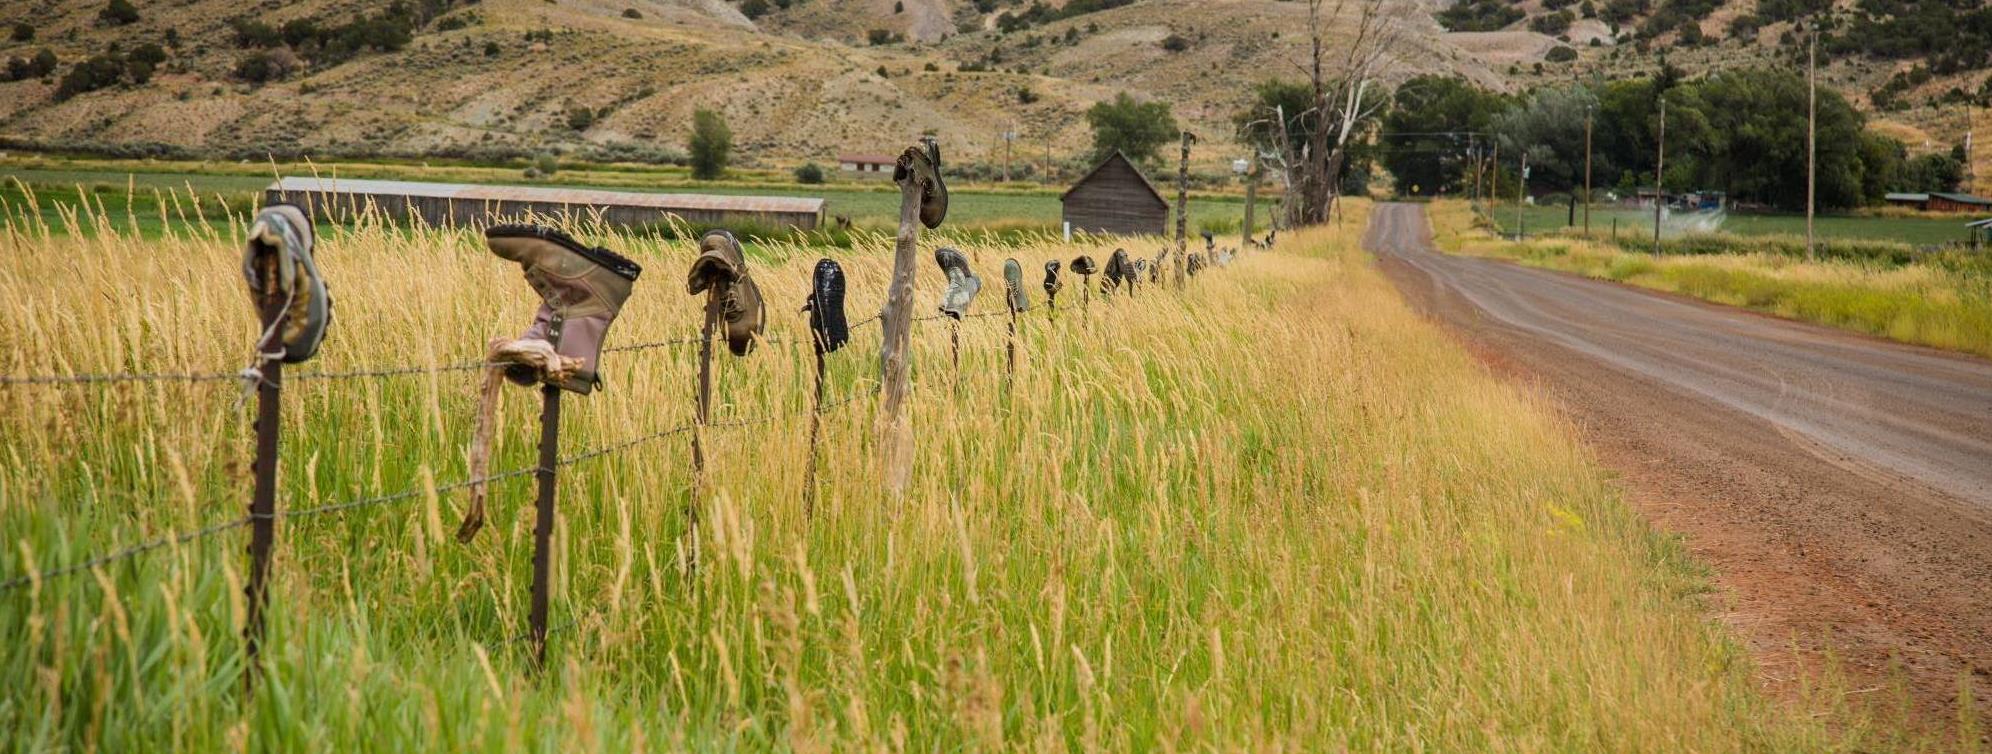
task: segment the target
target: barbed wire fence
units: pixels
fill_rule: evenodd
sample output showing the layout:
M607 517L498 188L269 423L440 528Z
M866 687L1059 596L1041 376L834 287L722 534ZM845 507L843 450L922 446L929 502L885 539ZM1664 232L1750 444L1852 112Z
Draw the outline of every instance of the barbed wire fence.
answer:
M37 593L44 585L165 550L202 542L246 528L256 532L251 544L252 578L247 590L252 617L243 632L250 654L244 682L253 679L260 620L256 617L266 599L265 580L276 523L330 517L464 491L482 485L532 477L541 478L541 526L536 527L535 570L543 569L550 549L551 481L557 470L624 453L677 436L694 436L702 430L743 428L809 416L814 421L881 393L881 383L868 380L836 400L826 400L821 390L824 373L823 359L817 358L818 391L803 409L705 421L693 420L563 456L555 454L554 437L543 423L540 463L499 472L473 475L442 484L419 483L399 490L300 508L276 509L273 490L276 460L274 437L259 437L256 465L259 491L247 514L192 529L170 532L99 552L72 563L35 570L30 562L25 572L0 581L0 596L26 590ZM481 360L435 365L406 365L302 372L280 377L280 372L237 371L137 373L132 372L26 375L0 375L0 388L110 386L124 384L239 384L275 392L283 380L299 382L339 382L474 372L505 366ZM1020 311L1007 308L1003 311L913 316L911 322L948 322L958 390L960 383L961 328L965 322L1008 318L1008 371L1014 377ZM507 645L532 640L538 664L543 665L547 634L572 628L578 617L549 626L541 584L536 583L535 608L530 631L502 640ZM694 337L677 337L604 348L601 352L631 354L685 347L704 347L712 341ZM814 501L817 425L811 424L811 472L805 481L805 509ZM755 339L761 344L818 346L814 337L798 340L775 337ZM883 323L883 314L875 314L847 325L850 332ZM275 433L275 421L258 417L258 433ZM556 392L548 390L548 411L557 427ZM1038 310L1056 323L1057 311L1049 306Z

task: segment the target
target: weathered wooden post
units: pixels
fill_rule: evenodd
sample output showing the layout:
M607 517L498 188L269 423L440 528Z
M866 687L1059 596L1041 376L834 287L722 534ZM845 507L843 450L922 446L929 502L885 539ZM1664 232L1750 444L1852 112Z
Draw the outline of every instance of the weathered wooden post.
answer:
M1185 129L1181 134L1181 156L1179 164L1176 234L1175 284L1180 289L1185 286L1186 280L1187 206L1188 162L1192 145L1197 137Z
M558 436L562 388L549 384L541 387L543 402L538 460L535 476L537 481L536 520L534 531L533 576L530 613L530 634L534 647L535 667L543 668L545 662L552 545L551 537L554 525L554 509L556 498L556 470L558 463Z
M1242 229L1243 241L1240 247L1241 252L1255 246L1254 235L1256 194L1261 177L1262 167L1255 149L1251 161L1251 166L1246 175L1245 211Z
M911 420L906 406L910 390L910 338L914 282L920 229L939 227L947 211L947 190L941 179L941 165L937 144L929 137L922 146L909 148L897 160L894 177L901 189L901 209L895 247L895 261L885 309L881 314L882 342L880 361L882 398L875 422L882 452L884 488L894 499L903 495L910 482L912 455Z
M253 463L254 485L249 514L251 520L250 567L249 580L245 588L246 616L243 632L246 653L245 688L252 688L260 667L258 662L265 625L271 557L274 542L275 506L280 430L280 403L283 357L282 332L287 316L278 261L276 255L266 255L256 262L261 265L260 320L264 328L258 343L256 443L256 455Z

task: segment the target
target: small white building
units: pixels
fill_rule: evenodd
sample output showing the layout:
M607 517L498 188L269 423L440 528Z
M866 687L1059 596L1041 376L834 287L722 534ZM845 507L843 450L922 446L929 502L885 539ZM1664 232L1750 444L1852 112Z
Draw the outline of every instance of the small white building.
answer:
M848 153L839 155L838 160L841 171L863 177L889 177L893 172L897 159L888 155L864 154L854 154Z

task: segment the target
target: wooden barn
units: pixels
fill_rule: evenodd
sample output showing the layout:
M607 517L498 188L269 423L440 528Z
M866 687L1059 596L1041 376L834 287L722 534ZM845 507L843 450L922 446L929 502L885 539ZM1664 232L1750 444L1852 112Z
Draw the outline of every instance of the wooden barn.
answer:
M342 222L371 210L397 220L419 217L431 225L481 226L531 213L551 216L598 217L606 224L623 228L659 225L673 215L690 224L705 226L752 223L771 228L817 229L823 217L824 199L808 198L648 193L559 188L450 184L309 177L283 177L266 189L265 201L297 203L317 221Z
M1062 196L1063 218L1072 230L1096 233L1164 235L1171 206L1133 162L1117 150L1088 173Z

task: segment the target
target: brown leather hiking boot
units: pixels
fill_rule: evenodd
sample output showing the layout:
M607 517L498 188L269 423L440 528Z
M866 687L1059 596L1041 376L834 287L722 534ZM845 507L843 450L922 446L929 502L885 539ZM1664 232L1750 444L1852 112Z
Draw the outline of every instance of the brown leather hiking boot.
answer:
M925 146L908 148L898 159L895 165L894 181L903 187L910 182L917 183L921 189L920 220L929 229L938 228L944 220L948 211L949 197L942 175L942 165L937 143L932 138L923 140Z
M267 283L272 283L285 304L285 315L282 329L276 336L274 345L281 349L281 362L288 364L302 363L315 355L330 325L332 314L332 302L326 285L315 264L313 253L315 229L299 207L289 204L273 204L261 209L251 227L243 259L243 273L252 298L260 300ZM274 280L264 280L265 272L274 272Z
M701 240L701 254L695 261L688 276L688 292L695 295L711 290L720 300L721 323L730 349L737 357L750 354L765 324L765 304L758 288L748 272L741 244L728 230L711 230Z
M605 248L587 246L555 229L533 225L496 225L485 230L487 245L496 256L521 264L528 282L544 300L531 326L517 341L544 341L559 356L579 362L575 368L544 371L527 364L514 364L506 369L507 377L523 386L543 381L569 391L586 394L600 383L596 364L608 330L630 293L642 267Z

